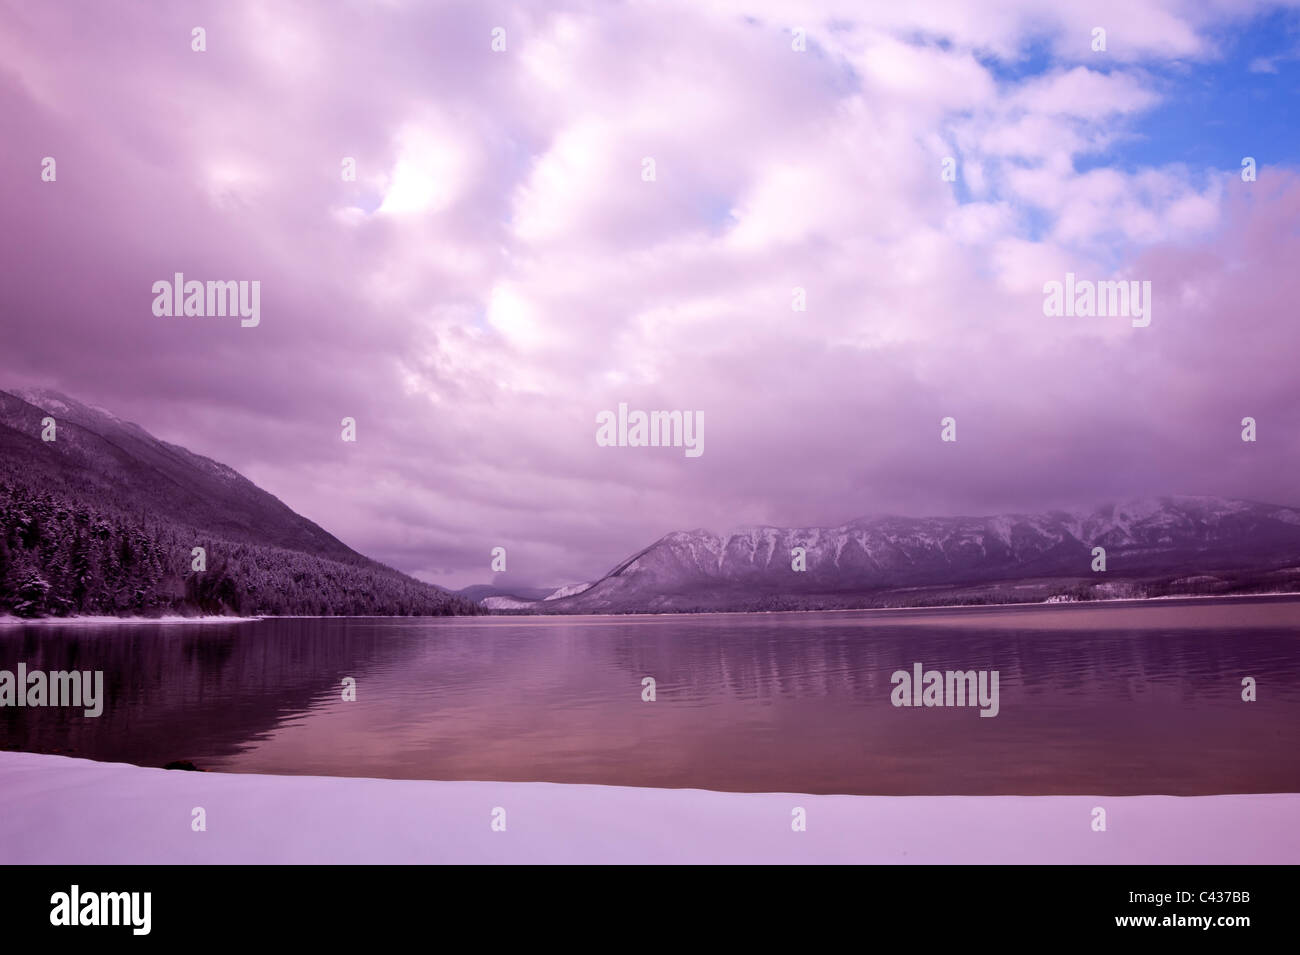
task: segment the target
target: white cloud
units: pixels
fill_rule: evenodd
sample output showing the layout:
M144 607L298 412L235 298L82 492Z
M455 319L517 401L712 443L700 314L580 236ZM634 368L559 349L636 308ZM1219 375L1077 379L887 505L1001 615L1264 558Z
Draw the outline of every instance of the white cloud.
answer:
M382 215L404 216L436 213L445 209L460 196L470 175L473 149L449 123L440 118L425 118L404 125L396 135L397 157L384 195L377 212Z

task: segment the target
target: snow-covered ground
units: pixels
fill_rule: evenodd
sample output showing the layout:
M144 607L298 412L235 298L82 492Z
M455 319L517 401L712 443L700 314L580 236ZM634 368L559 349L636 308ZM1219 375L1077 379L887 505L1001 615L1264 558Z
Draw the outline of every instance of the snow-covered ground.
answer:
M51 617L27 618L0 614L0 626L52 626L126 624L210 624L254 622L265 618L216 615L185 616L173 615L153 617L133 616L123 617L108 615L84 615L65 617Z
M749 794L532 783L444 782L225 774L159 770L46 755L0 752L0 864L27 863L806 863L1300 863L1300 794L1203 797L885 797ZM1094 806L1106 809L1106 832L1092 831ZM792 810L806 810L807 831L792 831ZM191 829L194 808L205 810L206 832ZM493 813L505 810L505 831L492 831Z

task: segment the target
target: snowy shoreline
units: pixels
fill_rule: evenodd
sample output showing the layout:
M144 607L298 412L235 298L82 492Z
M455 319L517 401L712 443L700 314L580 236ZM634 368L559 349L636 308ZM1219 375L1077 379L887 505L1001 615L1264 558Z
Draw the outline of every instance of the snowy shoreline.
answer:
M256 622L267 618L258 616L252 617L244 617L213 615L188 616L174 615L155 617L123 617L107 615L88 615L80 616L27 618L0 614L0 627L24 625L92 625L115 624L203 624Z
M324 615L320 616L288 615L242 617L219 615L182 616L172 615L158 617L97 615L29 618L0 614L0 626L122 624L177 624L240 623L270 620L357 620L365 619L430 620L436 619L475 620L496 617L508 619L533 617L547 619L613 617L617 618L719 616L777 616L781 615L875 613L913 615L983 611L990 612L1002 609L1051 608L1087 609L1125 604L1158 605L1178 601L1234 600L1243 601L1300 596L1296 590L1264 593L1206 595L1168 595L1138 598L1127 597L1080 601L1044 601L977 604L943 604L901 607L835 608L814 610L714 611L562 614L558 613L496 613L464 615L411 616L407 615L353 616Z
M1173 796L906 797L735 793L539 783L451 782L170 771L42 754L1 752L0 785L6 811L0 815L0 864L463 863L691 863L1296 864L1300 858L1300 794ZM1106 809L1107 831L1092 831L1093 807ZM190 828L195 806L205 810L206 832ZM792 831L792 811L806 810L807 830ZM493 831L491 821L498 806L506 812L506 831Z

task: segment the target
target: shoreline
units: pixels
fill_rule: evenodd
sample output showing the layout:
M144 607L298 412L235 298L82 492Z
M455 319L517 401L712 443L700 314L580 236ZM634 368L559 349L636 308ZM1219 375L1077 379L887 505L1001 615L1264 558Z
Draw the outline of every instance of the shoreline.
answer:
M793 614L878 613L932 613L936 611L964 611L1035 607L1093 607L1129 603L1142 605L1157 602L1204 600L1250 599L1288 597L1300 597L1300 591L1241 594L1165 595L1150 597L1128 597L1081 601L1045 601L972 604L942 604L901 607L833 608L809 610L698 611L570 614L493 612L487 616L516 617L565 617L578 619L589 617L654 617L735 615L766 616Z
M1300 794L1201 796L854 796L727 792L545 783L454 782L172 771L43 754L0 752L0 784L7 810L0 817L0 864L418 864L423 863L728 864L1294 864L1300 861ZM798 807L806 812L806 831L794 831L791 818ZM1091 828L1097 806L1106 810L1106 832ZM203 807L206 831L192 829L194 808ZM491 827L505 810L505 832Z
M126 624L243 623L270 620L358 620L372 619L393 620L470 620L490 618L529 618L562 619L661 617L740 616L775 616L795 614L899 613L908 614L958 613L972 611L994 611L1013 608L1097 608L1122 604L1155 605L1184 601L1235 600L1252 600L1274 598L1300 598L1300 591L1239 594L1167 595L1134 598L1128 597L1081 601L1047 601L968 604L943 604L901 607L834 608L810 610L704 611L613 613L533 613L488 611L482 614L418 616L409 615L327 616L283 615L242 617L218 615L202 615L196 616L168 615L160 617L88 615L80 616L27 618L0 614L0 626L80 624Z
M55 625L59 624L80 625L92 625L121 623L142 624L150 623L167 624L177 624L192 623L196 624L257 622L266 619L284 619L258 616L252 617L240 617L216 615L202 615L191 617L179 615L168 615L159 617L95 615L82 615L62 617L49 617L27 618L8 615L0 615L0 627L26 625ZM324 619L322 618L303 618L307 619Z

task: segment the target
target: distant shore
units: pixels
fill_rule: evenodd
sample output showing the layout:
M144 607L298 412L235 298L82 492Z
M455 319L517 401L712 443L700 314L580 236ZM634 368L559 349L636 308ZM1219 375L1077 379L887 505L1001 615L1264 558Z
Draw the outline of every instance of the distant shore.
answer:
M284 615L240 617L219 615L115 616L100 615L49 617L21 617L0 614L0 626L80 624L139 624L150 623L173 624L241 623L268 620L384 619L466 619L535 617L549 619L606 617L676 617L729 615L752 616L774 616L794 614L848 614L852 613L927 614L983 611L991 612L1003 609L1048 608L1099 608L1124 604L1155 605L1184 601L1213 601L1300 597L1298 590L1261 593L1178 595L1163 595L1147 597L1120 597L1091 600L937 604L900 607L875 607L792 610L730 610L593 613L569 614L490 610L474 615L444 615L422 617L407 615L324 616Z
M838 608L797 610L673 611L618 613L551 614L492 611L491 616L513 617L571 617L578 618L602 616L630 617L634 616L671 617L675 616L760 615L872 613L914 613L955 612L985 610L991 611L1009 608L1081 608L1118 605L1125 603L1142 604L1165 603L1174 601L1276 598L1281 597L1300 597L1300 591L1239 594L1165 595L1146 597L1122 597L1075 601L1041 601L967 604L963 603L889 607Z

